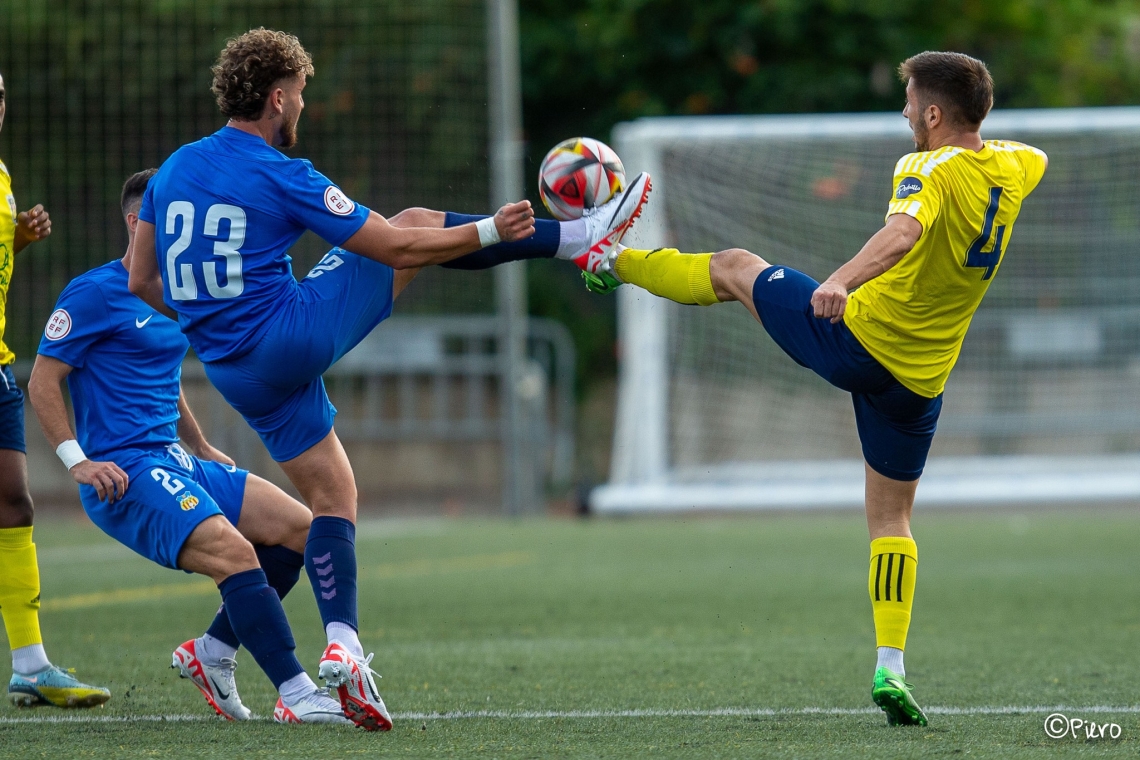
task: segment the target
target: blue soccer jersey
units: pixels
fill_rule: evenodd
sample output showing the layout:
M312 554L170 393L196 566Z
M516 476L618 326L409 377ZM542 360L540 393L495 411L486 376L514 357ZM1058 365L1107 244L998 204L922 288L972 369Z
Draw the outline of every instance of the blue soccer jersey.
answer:
M296 298L298 285L292 274L288 249L309 229L333 245L341 245L364 225L370 210L354 202L307 161L288 158L257 136L226 126L214 134L177 150L163 165L148 186L138 218L155 225L155 247L164 287L164 301L179 315L179 322L201 360L213 362L239 358L253 348L284 302Z
M156 449L177 442L178 403L181 366L189 345L176 323L157 313L128 290L128 270L117 259L75 278L62 292L39 345L38 353L61 361L76 369L66 377L75 413L78 442L91 459L105 458L110 452L123 449Z

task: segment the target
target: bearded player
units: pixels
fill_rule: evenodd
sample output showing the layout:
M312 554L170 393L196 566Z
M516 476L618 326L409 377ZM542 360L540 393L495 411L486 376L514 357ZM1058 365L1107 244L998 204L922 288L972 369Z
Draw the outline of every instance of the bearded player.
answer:
M214 68L213 92L228 124L213 135L175 151L150 183L140 209L129 289L161 313L176 317L215 387L255 430L314 512L304 560L329 640L318 673L337 692L346 716L364 728L386 730L392 726L358 637L355 540L356 490L352 469L333 428L333 409L320 375L391 313L393 300L423 266L441 264L474 270L517 259L556 257L572 260L584 269L599 264L633 222L649 192L649 176L637 177L620 197L575 223L535 222L529 202L508 204L490 218L413 210L390 221L354 201L306 161L288 159L274 148L294 146L306 79L315 72L308 54L293 35L258 28L228 41ZM299 284L292 275L287 251L308 228L337 247ZM423 226L409 228L409 219L427 216Z
M52 665L46 654L39 624L40 583L35 544L32 540L33 526L33 503L29 493L25 449L23 393L17 386L10 367L16 357L2 341L7 290L13 273L14 257L31 244L47 238L52 230L48 213L39 204L28 211L18 212L7 167L0 161L0 196L7 202L0 209L0 608L11 650L13 672L8 687L9 701L20 706L50 704L62 707L90 707L104 704L111 696L109 690L80 683L70 671ZM6 114L6 88L0 76L0 129Z
M684 254L672 249L613 251L587 282L595 292L608 292L624 281L680 303L706 305L730 301L743 303L790 358L851 395L866 466L866 511L871 543L869 587L879 653L871 694L892 725L928 723L904 679L903 655L911 614L919 555L910 528L912 506L942 406L942 393L972 317L997 272L1023 201L1039 183L1048 165L1044 152L1020 143L980 139L980 127L992 104L992 78L983 62L958 53L924 52L905 61L898 69L907 89L905 110L917 150L898 161L885 226L850 260L821 284L789 267L771 264L745 250L731 249L712 254Z

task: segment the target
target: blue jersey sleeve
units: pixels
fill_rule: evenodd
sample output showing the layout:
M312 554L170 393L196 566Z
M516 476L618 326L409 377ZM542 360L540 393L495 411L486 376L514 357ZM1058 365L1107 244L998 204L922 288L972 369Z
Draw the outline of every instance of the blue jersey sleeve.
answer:
M153 176L151 181L149 182L143 196L138 216L141 221L147 222L153 225L156 219L153 196Z
M289 179L287 214L296 223L312 231L334 246L340 246L363 226L369 215L370 210L352 200L326 177L315 169L308 160L298 160Z
M96 283L85 281L68 286L58 299L55 310L49 318L38 348L38 353L59 360L75 368L83 368L88 354L94 345L108 333L111 323L106 302Z

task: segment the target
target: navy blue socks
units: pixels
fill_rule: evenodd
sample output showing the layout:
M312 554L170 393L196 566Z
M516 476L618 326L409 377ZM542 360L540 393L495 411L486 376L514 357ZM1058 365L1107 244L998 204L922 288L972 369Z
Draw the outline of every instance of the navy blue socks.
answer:
M271 546L255 545L255 549L261 566L265 573L268 585L276 591L282 600L297 583L304 563L303 555L285 546ZM240 647L223 604L206 633L234 649Z
M282 683L304 672L294 653L295 642L277 592L268 585L266 573L259 568L236 573L223 580L219 587L232 628L241 644L247 649L278 690Z
M347 519L329 516L317 516L312 521L304 556L306 569L323 623L327 627L331 623L341 623L349 626L354 630L359 630L357 614L357 572L355 546L355 525Z
M540 258L554 258L558 251L561 235L560 223L553 220L535 219L535 235L520 241L499 243L442 264L444 268L471 270L487 269L506 262ZM446 212L445 227L453 227L482 220L487 215L471 215Z

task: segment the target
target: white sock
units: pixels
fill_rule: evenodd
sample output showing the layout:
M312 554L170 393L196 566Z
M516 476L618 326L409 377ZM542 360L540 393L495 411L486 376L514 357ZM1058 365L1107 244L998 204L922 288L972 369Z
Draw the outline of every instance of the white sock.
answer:
M560 222L560 237L559 244L555 258L568 260L585 253L589 246L585 220L579 219L567 222Z
M11 650L13 671L21 675L31 675L48 668L51 664L47 657L42 642Z
M326 627L326 634L329 643L338 642L347 649L355 656L359 658L363 658L363 649L358 637L357 631L347 624L336 622L331 622Z
M901 676L905 676L905 671L903 657L903 650L891 647L882 646L878 648L878 658L877 667L884 667Z
M205 664L211 666L217 666L221 664L221 658L235 659L238 650L207 633L195 641L195 650L199 659Z
M279 693L285 706L291 707L310 695L318 688L307 673L303 672L282 683L279 689Z

